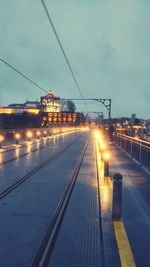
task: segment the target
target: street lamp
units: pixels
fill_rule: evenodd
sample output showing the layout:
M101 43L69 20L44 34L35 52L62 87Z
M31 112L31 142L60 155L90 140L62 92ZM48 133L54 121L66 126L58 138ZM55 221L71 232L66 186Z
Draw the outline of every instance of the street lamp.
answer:
M20 133L16 133L15 135L16 141L16 145L18 145L19 144L19 140L21 137Z
M36 134L38 139L40 139L41 132L39 131L37 131Z
M0 135L0 150L2 147L2 143L4 140L4 136L2 135Z
M46 129L44 132L44 137L46 137L47 133Z
M100 146L101 150L103 150L103 152L106 148L106 146L103 142Z
M28 131L26 135L27 135L28 141L31 141L31 138L33 135L31 131Z

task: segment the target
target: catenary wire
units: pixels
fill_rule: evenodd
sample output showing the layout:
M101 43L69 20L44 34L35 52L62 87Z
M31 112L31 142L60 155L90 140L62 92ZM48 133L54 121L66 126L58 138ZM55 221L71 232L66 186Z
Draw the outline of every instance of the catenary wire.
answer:
M87 104L85 100L84 101L84 97L82 91L76 78L71 66L67 56L65 52L61 42L59 38L58 34L56 30L53 22L49 12L46 5L44 0L41 0L41 2L42 4L48 19L50 24L52 28L56 38L60 47L64 57L68 66L74 81L77 87L81 97L83 100L86 107L87 109Z
M47 91L39 85L24 74L18 70L10 64L4 60L5 59L0 58L0 61L9 67L17 73L27 80L31 83L33 84L40 89L46 93L47 93Z

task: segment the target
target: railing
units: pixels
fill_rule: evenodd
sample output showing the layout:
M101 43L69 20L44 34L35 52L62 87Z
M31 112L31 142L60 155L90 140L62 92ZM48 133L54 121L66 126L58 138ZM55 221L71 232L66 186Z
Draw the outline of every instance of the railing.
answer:
M123 149L133 158L137 160L138 162L149 170L150 170L150 142L144 141L140 139L135 137L131 137L123 134L117 133L115 133L113 137L114 138L114 142Z
M40 128L34 128L16 129L0 129L0 147L5 143L9 141L16 142L16 140L18 144L18 140L16 139L24 140L39 139L40 137L44 137L62 133L64 133L81 130L83 128L81 127L74 127L70 126L66 127L66 126L64 127L58 127Z

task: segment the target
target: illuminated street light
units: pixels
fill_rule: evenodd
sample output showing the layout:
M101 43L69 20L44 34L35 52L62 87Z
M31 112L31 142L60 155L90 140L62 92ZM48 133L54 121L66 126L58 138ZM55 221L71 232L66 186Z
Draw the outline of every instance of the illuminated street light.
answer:
M46 137L47 133L46 129L44 132L44 137Z
M109 152L105 152L103 155L103 159L107 161L110 159L110 153Z
M103 142L100 146L101 150L105 150L106 148L106 146Z
M31 138L33 135L31 131L28 131L26 135L28 139L28 141L31 141Z
M99 132L100 131L96 130L94 132L96 138L100 137L99 136Z
M96 130L94 131L95 137L98 141L99 143L103 142L103 137L102 133L98 130Z
M41 133L42 132L38 131L36 133L38 140L40 137Z
M19 140L21 137L20 133L16 133L15 135L16 141L16 145L18 145L19 144Z
M0 149L2 147L2 143L4 140L4 136L2 135L0 135Z

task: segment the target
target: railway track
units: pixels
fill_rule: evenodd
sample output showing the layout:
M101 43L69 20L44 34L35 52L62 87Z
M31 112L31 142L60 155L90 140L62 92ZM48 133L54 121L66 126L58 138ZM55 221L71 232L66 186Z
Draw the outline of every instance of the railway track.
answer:
M35 148L28 152L26 152L17 156L18 157L13 157L7 160L2 161L0 164L0 166L6 164L7 164L13 161L26 156L32 153L32 152L36 152L37 151L45 148L45 144L42 143L38 148ZM1 152L0 154L2 154L10 152L16 150L16 146L15 148ZM26 145L22 145L18 147L19 149L23 148L27 146L27 143ZM49 137L52 139L57 137L57 135L55 135L53 136ZM36 144L36 142L33 142L32 145ZM44 140L42 139L41 139L42 141ZM58 136L60 136L59 134ZM48 141L47 139L46 141Z
M27 142L26 143L22 143L16 146L15 144L11 144L9 149L6 149L5 148L5 147L1 149L4 149L6 150L1 151L0 154L8 153L9 152L16 150L16 148L20 148L19 149L26 147L28 145ZM38 139L33 141L32 140L32 145L36 144L38 142L36 141L40 141L40 142L44 140L44 138L42 138L39 140ZM52 138L55 136L50 136L46 138L50 139L48 138Z
M10 186L8 187L0 193L0 199L2 199L18 187L23 183L29 179L33 177L32 176L40 170L49 163L55 160L62 154L78 140L79 139L78 137L70 143L65 146L52 156L37 166L32 170L19 179L14 183Z
M70 199L73 189L83 162L84 157L87 149L88 143L90 141L87 141L83 149L79 159L73 171L73 172L72 176L63 193L55 210L47 228L44 236L34 258L32 263L31 264L32 267L44 267L48 266L52 253L59 231L61 225L63 220L64 215Z
M46 140L47 142L47 140L55 138L63 135L63 133L58 133L60 134L52 134L48 136L40 138L41 139L33 139L32 144L32 145L37 144L37 141L41 141L39 142L43 141L42 142ZM16 150L16 147L15 143L11 144L10 143L10 147L9 149L1 148L5 150L1 151L0 150L0 154L2 154ZM27 141L22 142L24 143L20 143L17 147L18 148L20 149L27 146L27 144L28 146ZM74 132L69 132L66 134L71 134Z
M13 161L23 157L32 153L33 152L35 152L44 148L46 146L40 146L39 148L31 150L30 152L27 152L16 157L14 157L10 159L3 161L0 163L0 166L3 165L7 164Z

